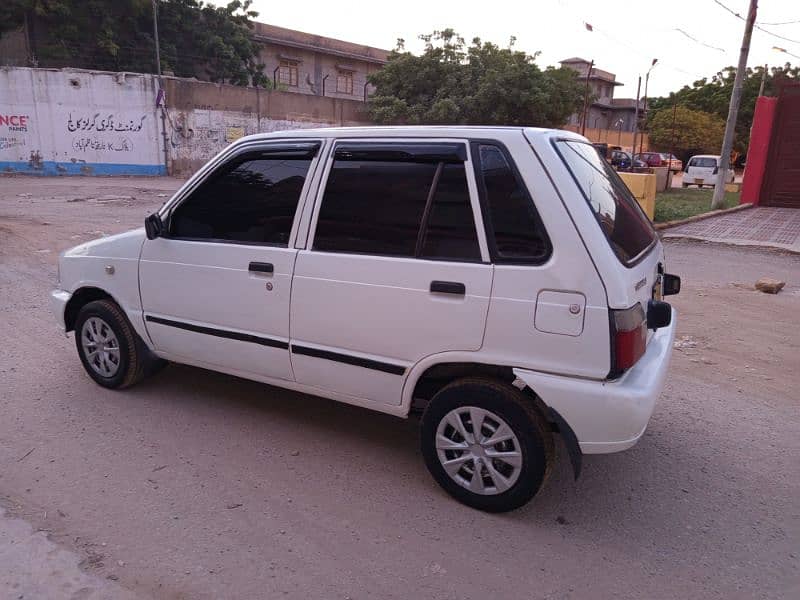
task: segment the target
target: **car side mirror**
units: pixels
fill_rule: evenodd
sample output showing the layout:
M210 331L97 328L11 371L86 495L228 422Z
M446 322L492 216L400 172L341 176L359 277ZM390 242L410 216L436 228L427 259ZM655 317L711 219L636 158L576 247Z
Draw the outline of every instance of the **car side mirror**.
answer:
M669 326L671 322L672 308L670 304L666 302L654 300L650 300L648 303L647 312L647 328L654 330L660 328Z
M719 167L715 167L713 171L713 175L717 175L719 171Z
M145 227L147 238L151 240L158 238L163 234L164 226L162 219L158 213L154 213L145 218Z
M679 276L666 273L662 275L662 294L665 296L679 294L681 287L681 280Z

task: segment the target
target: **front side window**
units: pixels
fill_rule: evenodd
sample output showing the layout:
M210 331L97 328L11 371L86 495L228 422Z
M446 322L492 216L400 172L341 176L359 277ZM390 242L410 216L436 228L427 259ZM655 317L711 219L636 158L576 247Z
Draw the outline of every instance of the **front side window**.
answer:
M307 148L250 152L232 159L208 177L173 212L169 221L170 237L182 239L264 244L287 246L298 203L316 146Z
M337 150L324 193L318 217L313 249L320 251L450 260L480 261L480 255L463 162L432 156L412 156L414 147L385 145L379 150Z
M531 198L524 184L515 172L505 154L499 146L486 144L478 144L479 161L477 172L488 220L487 229L495 260L502 262L512 262L540 264L546 261L550 254L551 248L550 242ZM590 146L597 160L604 162L594 149Z
M583 142L568 140L561 140L555 143L558 151L589 205L596 219L615 253L623 264L630 265L655 242L656 235L651 223L625 184L610 165L600 160L589 144Z

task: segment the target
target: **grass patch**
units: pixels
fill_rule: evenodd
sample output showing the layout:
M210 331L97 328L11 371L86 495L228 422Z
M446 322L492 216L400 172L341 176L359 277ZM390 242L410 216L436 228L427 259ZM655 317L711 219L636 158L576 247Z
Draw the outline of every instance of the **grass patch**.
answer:
M683 219L696 215L709 212L714 189L673 189L665 192L657 193L656 197L654 221L657 223ZM725 195L723 208L731 208L739 204L740 192L726 192Z

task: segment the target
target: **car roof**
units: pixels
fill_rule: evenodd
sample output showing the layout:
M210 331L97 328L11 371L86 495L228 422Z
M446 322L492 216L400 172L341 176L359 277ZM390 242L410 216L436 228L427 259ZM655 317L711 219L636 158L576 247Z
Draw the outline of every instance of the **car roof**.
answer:
M286 138L330 138L401 137L460 138L501 137L524 133L529 136L544 137L563 137L583 141L587 141L583 137L573 132L565 130L512 126L476 126L453 125L449 126L376 126L313 128L309 129L294 129L249 135L238 139L239 143Z
M720 155L712 155L705 154L701 155L694 155L690 158L713 158L717 159L720 158Z

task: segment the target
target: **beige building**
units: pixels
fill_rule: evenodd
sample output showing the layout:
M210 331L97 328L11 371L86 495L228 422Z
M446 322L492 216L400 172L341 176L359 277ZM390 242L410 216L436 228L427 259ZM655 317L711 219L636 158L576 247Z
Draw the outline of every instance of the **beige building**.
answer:
M277 89L290 92L346 99L364 100L373 88L367 81L367 76L381 68L387 61L389 51L261 23L254 23L253 38L261 44L260 61L265 64L265 73Z
M252 32L253 39L261 46L259 61L265 65L265 75L278 90L303 94L363 101L373 88L367 83L367 76L385 65L390 51L261 23L254 22ZM0 35L0 66L37 66L30 57L25 27ZM52 61L47 66L58 68L66 67L93 68L88 64L81 64L80 58L67 61Z
M615 87L625 85L617 80L615 74L593 67L590 61L576 57L560 61L561 65L576 71L576 76L586 83L588 76L589 96L594 99L587 110L586 128L618 131L623 132L632 132L634 128L636 102L635 98L614 98ZM576 113L569 118L568 125L575 127L581 127L582 113ZM640 112L644 102L640 99Z

